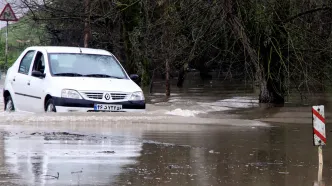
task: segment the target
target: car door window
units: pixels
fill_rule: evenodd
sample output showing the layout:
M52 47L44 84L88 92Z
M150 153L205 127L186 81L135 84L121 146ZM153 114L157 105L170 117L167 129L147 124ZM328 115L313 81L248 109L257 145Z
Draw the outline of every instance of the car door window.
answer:
M41 71L39 72L44 73L45 67L45 62L43 53L38 51L35 58L33 66L33 69L31 70L36 71Z
M28 51L22 59L20 64L18 72L24 74L28 75L31 64L35 53L35 51Z

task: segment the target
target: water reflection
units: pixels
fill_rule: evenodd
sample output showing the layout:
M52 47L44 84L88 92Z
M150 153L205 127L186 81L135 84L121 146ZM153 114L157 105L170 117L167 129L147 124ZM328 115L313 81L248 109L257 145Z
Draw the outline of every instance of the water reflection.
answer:
M165 133L146 132L142 138L146 140L143 145L141 155L137 160L138 164L126 167L127 172L123 173L117 177L118 185L122 185L129 183L132 185L198 185L202 186L215 185L239 185L243 186L252 185L262 185L266 186L279 185L308 185L312 186L317 179L317 148L312 147L311 126L301 126L290 125L270 128L261 128L231 127L215 129L208 131L184 133L164 132ZM331 183L331 148L327 146L324 150L324 174L323 176L325 184ZM150 143L151 140L161 142L168 145Z
M121 167L127 164L135 164L133 157L139 156L141 148L141 143L131 138L111 136L104 137L98 136L87 136L83 135L78 138L71 136L71 138L66 138L70 133L59 133L57 132L43 133L11 132L6 137L0 140L1 145L0 148L4 158L0 168L10 174L14 174L16 179L6 179L11 182L20 185L78 185L82 184L93 185L109 185L113 177L121 173ZM1 180L7 180L5 179L0 173Z

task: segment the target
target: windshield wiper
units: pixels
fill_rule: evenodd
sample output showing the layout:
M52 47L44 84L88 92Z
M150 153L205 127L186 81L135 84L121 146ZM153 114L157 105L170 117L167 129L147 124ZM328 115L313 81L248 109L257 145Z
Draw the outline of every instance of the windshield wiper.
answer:
M83 76L82 74L76 73L57 73L53 75L58 76L68 76L72 77Z
M113 76L105 74L88 74L83 76L90 77L97 77L106 78L110 78L123 79L123 78L115 76Z

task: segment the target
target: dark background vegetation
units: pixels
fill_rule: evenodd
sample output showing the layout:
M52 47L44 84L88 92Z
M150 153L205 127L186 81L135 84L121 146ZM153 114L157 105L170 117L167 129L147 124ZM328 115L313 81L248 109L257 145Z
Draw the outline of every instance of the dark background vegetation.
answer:
M147 86L156 78L161 78L165 80L165 94L170 96L170 78L177 78L177 86L182 87L188 71L195 69L199 72L202 79L210 79L216 76L220 78L226 78L230 80L249 80L259 87L259 101L266 103L284 103L285 97L290 90L294 90L300 93L312 91L316 92L329 90L331 78L331 57L332 1L327 0L154 0L46 0L17 0L13 6L17 9L25 9L26 13L20 21L10 26L12 35L16 33L16 39L10 41L10 61L14 61L16 53L29 45L44 45L77 46L106 49L116 55L129 73L136 73L140 75L142 86ZM4 39L0 46L3 51ZM1 63L4 57L0 56Z

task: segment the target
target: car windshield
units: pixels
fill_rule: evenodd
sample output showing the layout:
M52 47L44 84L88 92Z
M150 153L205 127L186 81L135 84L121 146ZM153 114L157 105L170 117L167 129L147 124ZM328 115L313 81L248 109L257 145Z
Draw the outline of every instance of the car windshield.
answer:
M50 66L51 73L55 76L67 76L74 77L79 76L92 77L103 78L107 78L128 79L124 71L116 59L112 56L105 55L87 54L82 54L60 53L53 53L49 54Z

